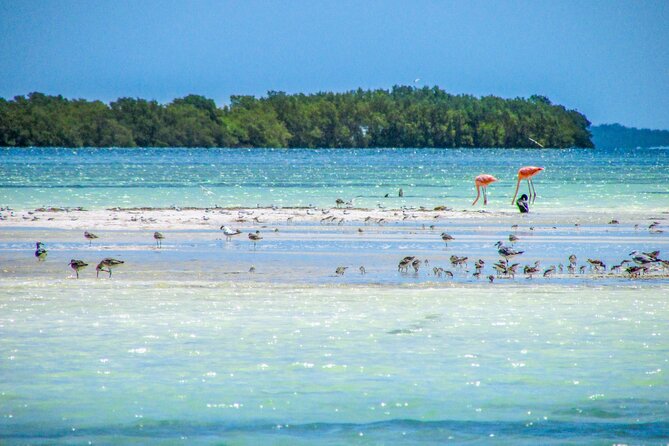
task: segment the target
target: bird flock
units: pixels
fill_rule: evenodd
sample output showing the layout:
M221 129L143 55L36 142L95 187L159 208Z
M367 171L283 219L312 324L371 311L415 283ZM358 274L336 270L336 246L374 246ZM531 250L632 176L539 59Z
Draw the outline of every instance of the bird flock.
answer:
M515 279L517 275L524 275L528 280L538 276L549 278L559 274L565 274L572 276L589 272L596 275L621 276L636 279L654 272L666 274L669 269L669 260L660 258L660 250L648 251L634 250L625 258L609 267L601 259L587 258L584 263L579 264L576 254L571 254L564 262L542 268L539 261L522 265L514 260L522 257L525 252L514 247L521 239L516 235L511 233L508 237L509 245L499 241L493 245L500 258L489 266L493 269L486 271L486 262L480 258L473 262L473 271L469 268L470 260L469 256L459 256L454 254L449 257L450 267L434 266L426 271L438 278L452 278L456 275L468 277L471 272L471 278L478 279L485 277L492 283L496 279ZM422 267L430 265L429 259L420 259L416 256L405 256L398 262L397 271L402 274L407 274L412 270L414 274L418 274ZM100 277L100 272L106 272L111 279L113 269L125 263L123 260L107 257L96 263L96 277ZM90 263L80 259L71 259L69 265L77 278ZM242 234L241 230L222 225L220 229L228 242ZM48 252L43 242L36 242L35 256L38 262L45 262ZM264 238L258 230L247 234L255 252L258 245ZM161 249L165 235L157 231L153 235L157 249ZM446 247L456 238L444 231L439 236ZM83 237L89 242L89 246L101 237L86 230ZM349 268L346 264L335 268L335 276L344 276ZM660 222L653 221L648 228L650 233L658 233L663 231L659 228ZM325 221L321 220L321 224L342 224L333 216L328 215ZM383 219L374 219L366 216L364 224L375 223L383 226ZM358 270L362 276L367 273L365 266L359 266ZM619 224L618 220L611 220L608 224ZM260 218L255 216L254 221L261 224ZM435 230L435 225L429 225L430 230ZM517 230L519 225L512 225L512 229ZM358 228L358 233L363 233L363 228ZM255 272L255 265L248 271Z

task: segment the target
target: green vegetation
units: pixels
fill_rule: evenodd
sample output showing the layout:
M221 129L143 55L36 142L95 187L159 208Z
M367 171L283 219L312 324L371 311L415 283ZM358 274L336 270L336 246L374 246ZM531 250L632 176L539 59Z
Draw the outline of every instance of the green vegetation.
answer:
M669 146L669 130L655 130L631 128L616 124L605 124L591 127L592 137L596 147L601 148L614 148L619 147L623 148L630 147L652 147Z
M553 104L544 96L510 99L489 96L478 98L468 95L451 95L436 87L416 89L397 85L390 90L357 90L344 93L290 94L269 91L267 97L231 96L230 105L218 108L213 100L195 94L177 99L165 105L143 99L121 98L108 105L98 101L74 100L34 93L9 100L0 99L0 146L22 146L107 147L111 146L234 147L493 147L536 147L530 137L546 147L593 147L588 129L590 124L582 113Z

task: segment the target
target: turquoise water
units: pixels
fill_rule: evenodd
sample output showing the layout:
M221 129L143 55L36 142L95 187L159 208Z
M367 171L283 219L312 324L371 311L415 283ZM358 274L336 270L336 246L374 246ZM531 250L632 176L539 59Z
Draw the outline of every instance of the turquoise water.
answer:
M498 176L500 181L489 187L490 210L509 209L518 168L525 165L537 165L547 168L534 179L538 194L536 210L585 209L666 210L669 199L667 180L669 169L669 148L600 150L418 149L339 149L323 150L301 149L89 149L42 148L20 149L0 148L0 204L18 209L28 209L43 206L83 206L90 209L111 207L220 206L333 206L336 199L353 200L354 206L372 208L380 204L387 207L447 205L457 209L469 208L475 196L473 178L482 172ZM398 188L404 188L405 198L397 198Z
M669 345L666 330L669 325L669 302L666 287L627 285L616 287L517 284L496 288L492 294L486 286L435 288L245 286L205 282L26 281L15 279L1 282L0 343L0 441L4 444L238 444L613 444L665 444L669 434Z
M669 434L669 291L665 272L638 281L619 276L557 274L553 278L476 280L471 268L451 269L448 259L453 254L485 259L487 275L498 256L493 243L516 233L521 264L566 265L568 254L618 263L634 250L669 252L667 224L669 149L601 151L482 150L0 149L0 205L25 210L43 206L83 206L87 208L189 206L330 206L340 197L361 207L446 206L468 210L474 197L472 176L485 171L502 179L489 188L490 209L509 211L517 167L531 163L547 168L534 181L539 195L531 213L458 214L428 221L408 220L377 226L348 221L341 226L271 219L271 210L264 210L264 239L255 250L246 238L222 241L219 210L197 216L201 230L166 229L163 249L154 249L153 230L136 223L110 228L96 221L99 238L90 248L80 228L50 227L45 213L34 223L25 211L0 222L0 444L146 444L307 445L376 444L666 445ZM92 265L75 281L67 264L72 257L93 263L108 255L127 261L111 278L96 279ZM419 273L398 273L397 261L406 254L431 260ZM35 239L44 241L49 252L45 262L37 263L33 255ZM432 265L454 270L453 279L437 279L431 272ZM438 235L447 229L456 239L445 246ZM661 233L646 229L650 219L660 221ZM350 266L343 278L333 274L338 265ZM250 221L241 227L246 233L259 226ZM622 214L619 225L606 224Z

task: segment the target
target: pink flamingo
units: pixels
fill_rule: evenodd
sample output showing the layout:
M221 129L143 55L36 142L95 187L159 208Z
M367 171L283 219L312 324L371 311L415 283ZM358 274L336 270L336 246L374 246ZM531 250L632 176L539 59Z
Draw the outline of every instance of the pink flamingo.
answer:
M527 180L530 194L529 193L529 198L533 203L536 198L536 191L532 181L532 177L545 169L542 167L526 166L519 169L518 174L518 179L516 189L512 200L512 204L514 204L518 191L521 180Z
M488 185L498 180L494 176L487 174L481 174L475 178L475 184L477 191L477 196L472 205L472 206L476 204L480 197L480 189L483 189L484 205L487 205L487 197L486 190Z

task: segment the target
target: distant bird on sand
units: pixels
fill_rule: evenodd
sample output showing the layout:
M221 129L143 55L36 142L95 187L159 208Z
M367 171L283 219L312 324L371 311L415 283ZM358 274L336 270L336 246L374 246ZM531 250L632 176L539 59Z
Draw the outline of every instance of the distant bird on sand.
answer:
M514 243L518 241L519 239L518 237L513 234L510 234L508 238L511 243Z
M345 204L345 201L343 199L339 198L337 198L336 201L336 206L339 207L340 207Z
M92 244L92 240L100 238L98 236L94 234L87 231L84 232L84 237L89 240L89 246L93 245Z
M348 267L343 266L339 266L338 268L337 266L335 273L339 276L343 276L345 272Z
M450 241L454 239L451 235L450 235L445 232L442 232L442 234L440 236L443 241L447 244L449 240Z
M162 240L165 238L163 234L157 231L155 231L153 236L156 241L156 244L157 248L161 248L162 246Z
M124 264L124 261L119 260L112 258L104 258L96 267L96 277L100 277L99 276L100 271L104 271L109 273L110 279L112 275L112 269L120 265Z
M38 261L43 261L45 260L47 255L47 251L44 247L43 243L38 241L37 243L36 241L36 249L35 254L34 254Z
M79 260L71 259L70 263L69 261L69 266L75 271L77 280L79 277L79 271L85 268L85 267L89 265L82 260Z
M524 253L524 251L520 251L514 250L515 249L503 245L501 241L499 241L494 245L499 248L498 249L498 253L503 257L508 260L508 259Z
M476 204L480 197L481 193L481 188L483 191L484 205L487 205L487 186L492 183L498 181L498 179L491 175L487 174L481 174L475 178L475 184L477 192L477 196L472 205L472 206Z
M226 237L226 241L230 241L231 240L233 236L241 234L241 231L238 229L234 229L234 230L229 227L225 225L224 225L219 228L224 232L224 234Z
M260 235L260 231L256 230L255 233L249 233L248 235L249 241L250 239L253 243L254 249L255 251L256 247L257 242L258 242L264 238Z
M360 274L364 275L365 273L366 275L366 270L364 266L360 266L359 268Z
M528 183L529 192L529 197L530 201L534 202L536 198L536 191L533 184L532 177L544 170L544 167L526 166L519 169L518 173L518 177L516 189L511 204L513 205L515 202L519 187L522 180L526 180Z

